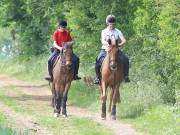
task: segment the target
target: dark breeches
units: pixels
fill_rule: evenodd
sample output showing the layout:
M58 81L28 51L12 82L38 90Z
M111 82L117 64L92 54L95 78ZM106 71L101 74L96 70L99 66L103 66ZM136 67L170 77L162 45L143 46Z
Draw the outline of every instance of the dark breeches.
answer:
M121 50L119 53L120 62L121 60L123 62L124 72L124 76L128 76L129 74L129 59Z
M52 76L52 70L53 64L56 58L59 56L60 52L61 51L55 50L54 51L48 60L48 67L49 75Z

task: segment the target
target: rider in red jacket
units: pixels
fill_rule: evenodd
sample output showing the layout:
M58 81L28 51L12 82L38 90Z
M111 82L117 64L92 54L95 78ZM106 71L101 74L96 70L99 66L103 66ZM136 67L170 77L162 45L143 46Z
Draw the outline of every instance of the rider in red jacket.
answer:
M53 80L52 69L53 64L53 60L57 58L57 57L60 53L60 51L61 53L63 48L62 45L63 43L67 43L72 45L73 43L71 36L69 31L66 30L67 24L67 22L63 20L62 19L59 23L59 28L54 32L53 37L54 42L53 43L53 52L51 56L48 61L48 66L49 76L45 78L46 80L51 81ZM79 62L79 58L74 54L73 53L73 58L72 62L73 60L74 74L74 80L77 80L82 78L78 77Z

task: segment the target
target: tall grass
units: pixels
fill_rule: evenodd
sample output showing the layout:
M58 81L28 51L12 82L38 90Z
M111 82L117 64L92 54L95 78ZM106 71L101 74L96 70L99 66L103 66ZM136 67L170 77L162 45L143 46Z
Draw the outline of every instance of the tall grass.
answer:
M17 130L15 129L10 128L10 122L12 125L12 121L9 120L4 114L0 112L0 135L28 135L28 133L26 132L15 131Z
M180 131L180 125L179 127L180 122L180 118L178 118L176 114L173 112L173 108L169 106L159 105L157 106L155 106L150 109L146 110L142 116L135 119L131 120L136 126L139 130L149 132L149 134L154 135L179 135Z
M23 133L20 132L8 127L4 127L0 126L0 135L28 135L28 133L27 132Z
M47 75L47 63L48 57L47 55L43 55L39 57L17 58L19 59L14 58L6 59L2 60L1 58L0 63L0 73L5 73L10 75L13 76L17 77L19 79L29 81L43 81L45 76Z

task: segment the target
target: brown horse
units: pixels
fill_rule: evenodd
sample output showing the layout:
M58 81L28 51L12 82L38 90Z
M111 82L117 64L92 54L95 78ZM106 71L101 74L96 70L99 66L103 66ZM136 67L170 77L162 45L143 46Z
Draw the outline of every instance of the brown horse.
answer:
M106 119L106 106L107 92L107 88L109 87L111 88L110 101L109 107L108 110L111 113L112 119L116 120L116 103L120 102L120 95L119 91L120 83L122 82L123 78L123 65L121 61L120 63L119 54L120 52L118 46L118 41L113 38L114 39L110 39L109 42L110 46L111 46L107 52L107 54L102 64L101 73L101 82L100 86L102 103L102 113L101 115L102 119ZM113 105L111 108L111 104L113 103Z
M54 109L54 116L57 117L59 116L61 112L61 107L62 109L62 115L67 116L66 105L67 98L68 94L68 91L71 85L71 83L73 79L73 74L72 61L73 53L72 49L72 45L64 45L63 50L63 52L60 57L55 64L53 71L53 76L52 89L51 87L52 93L52 102Z

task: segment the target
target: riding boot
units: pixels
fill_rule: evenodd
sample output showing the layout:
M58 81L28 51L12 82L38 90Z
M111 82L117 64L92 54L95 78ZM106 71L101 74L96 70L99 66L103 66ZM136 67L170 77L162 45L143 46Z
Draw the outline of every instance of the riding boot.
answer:
M121 60L123 64L124 74L124 81L126 82L130 82L130 80L128 76L129 74L129 59L121 50L119 53L120 62Z
M45 79L51 82L53 81L52 68L51 60L48 60L48 68L49 76L47 77L45 77Z
M126 82L130 82L130 80L128 76L129 76L129 60L127 59L124 63L124 81Z
M78 57L74 55L74 57L75 57L73 62L74 66L74 75L73 79L76 80L80 80L82 78L78 76L79 64L79 58Z
M96 77L94 81L94 84L100 84L100 70L101 66L97 63L96 62L95 69L96 73Z

